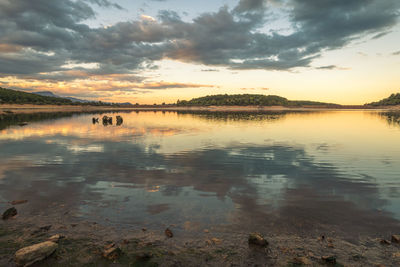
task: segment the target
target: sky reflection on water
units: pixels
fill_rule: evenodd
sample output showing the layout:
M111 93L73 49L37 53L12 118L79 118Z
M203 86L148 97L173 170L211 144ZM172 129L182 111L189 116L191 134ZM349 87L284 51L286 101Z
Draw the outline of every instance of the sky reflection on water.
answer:
M16 199L29 199L29 204L22 208L27 214L34 215L53 204L62 205L70 216L125 226L168 224L187 225L187 222L197 222L205 226L222 224L248 228L264 226L291 231L292 229L310 231L332 224L345 231L371 232L397 227L400 216L400 145L400 128L385 116L366 111L331 111L325 112L270 113L266 114L145 112L120 113L124 120L123 126L106 126L91 123L92 114L85 114L33 122L23 127L13 126L0 130L0 208L6 208L4 202Z

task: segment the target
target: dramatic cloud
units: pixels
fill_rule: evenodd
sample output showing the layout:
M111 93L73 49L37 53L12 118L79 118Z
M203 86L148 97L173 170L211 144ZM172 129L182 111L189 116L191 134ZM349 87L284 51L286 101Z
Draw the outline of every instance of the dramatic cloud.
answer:
M107 27L91 28L85 22L97 17L92 5L108 8L123 9L119 5L107 0L0 0L0 75L21 78L28 76L32 79L43 80L69 81L102 75L106 80L113 75L120 75L117 79L136 79L138 73L154 67L154 62L165 59L171 59L183 62L240 69L290 70L297 67L310 67L314 59L320 57L323 51L342 48L353 41L371 34L375 39L383 36L397 23L400 5L398 0L286 0L275 1L253 0L240 0L237 6L231 9L225 6L214 12L203 13L191 21L183 21L175 11L160 11L157 19L144 15L138 20L122 21ZM289 33L266 28L276 20L276 12L285 14L291 27ZM96 66L88 69L85 64Z

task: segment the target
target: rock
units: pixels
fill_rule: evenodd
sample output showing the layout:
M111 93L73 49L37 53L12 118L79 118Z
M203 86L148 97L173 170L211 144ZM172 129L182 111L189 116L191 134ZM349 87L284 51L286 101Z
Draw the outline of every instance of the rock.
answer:
M49 241L45 241L47 242L44 242L27 247L21 249L16 252L15 256L15 260L18 266L28 266L33 264L34 263L42 260L54 253L58 246L56 243Z
M120 125L123 123L123 118L120 116L116 116L117 125L119 126Z
M57 234L52 236L47 240L53 242L58 243L59 240L63 238L64 238L64 236Z
M168 238L172 238L173 236L173 235L172 231L168 228L165 230L165 234Z
M268 246L268 241L259 233L251 233L249 236L248 241L249 245L254 245L264 247Z
M334 256L322 256L321 258L324 262L332 264L336 264L336 257Z
M217 238L211 238L211 242L216 245L221 244L219 243L223 243L221 242L223 241Z
M298 257L292 258L294 259L290 262L293 263L295 265L310 265L312 264L311 260L310 260L306 257L302 256L304 257Z
M400 252L396 252L395 254L394 252L392 256L396 258L400 258Z
M102 119L103 125L106 125L111 124L112 126L112 117L109 117L105 115L105 117L104 115Z
M115 260L119 258L121 256L122 252L120 248L118 247L112 247L110 248L105 250L102 255L103 255L103 257L109 260Z
M393 243L400 243L400 235L392 235L391 240Z
M383 239L382 238L379 242L381 243L379 244L385 245L389 245L392 243L390 241Z
M17 211L16 208L13 207L8 209L3 213L2 218L4 220L8 220L8 219L17 215Z
M15 201L11 201L10 204L12 205L16 205L23 204L28 202L28 200L13 200Z
M320 235L322 236L318 237L318 241L320 241L320 242L325 240L325 236L324 235Z
M115 243L111 243L107 244L104 248L106 250L110 249L111 248L115 247Z

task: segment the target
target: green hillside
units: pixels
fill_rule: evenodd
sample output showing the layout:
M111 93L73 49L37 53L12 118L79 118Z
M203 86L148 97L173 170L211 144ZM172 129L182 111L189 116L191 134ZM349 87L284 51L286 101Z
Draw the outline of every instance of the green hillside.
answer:
M380 106L385 106L400 105L400 93L395 93L397 94L393 94L387 98L381 100L376 102L373 102L365 105Z
M1 88L0 86L0 104L27 104L50 105L72 105L73 103L71 100L62 98L45 96L19 91L9 89Z
M225 95L219 94L221 95L214 95L196 98L194 98L188 101L185 100L181 101L178 100L177 105L180 106L245 106L294 106L339 106L335 104L310 101L291 101L283 97L272 95L250 94L239 94L231 95L223 94Z

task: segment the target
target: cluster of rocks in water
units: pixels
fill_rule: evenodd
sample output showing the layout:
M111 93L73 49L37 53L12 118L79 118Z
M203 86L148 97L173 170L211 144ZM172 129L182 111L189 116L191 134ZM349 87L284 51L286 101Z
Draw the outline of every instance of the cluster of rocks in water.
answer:
M112 125L113 123L113 117L107 116L105 114L102 118L102 124L105 126ZM120 115L116 116L116 125L119 126L123 124L123 119ZM99 118L93 117L92 119L92 123L95 124L99 123Z

